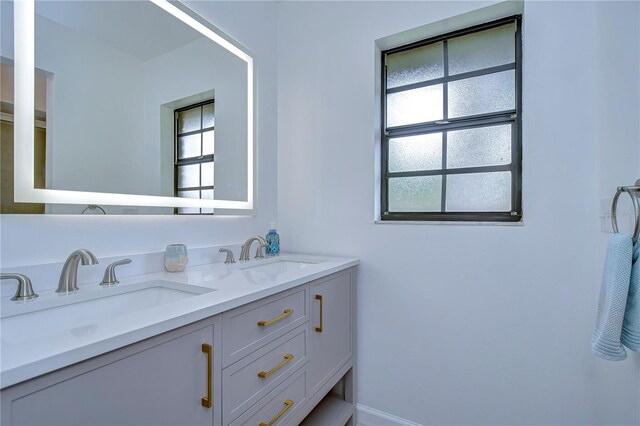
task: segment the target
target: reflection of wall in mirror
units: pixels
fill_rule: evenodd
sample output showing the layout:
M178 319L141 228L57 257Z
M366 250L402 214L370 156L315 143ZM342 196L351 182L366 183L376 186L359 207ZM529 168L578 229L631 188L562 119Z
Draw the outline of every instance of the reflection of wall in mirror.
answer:
M74 190L173 196L173 140L169 146L160 145L161 106L174 100L212 89L216 89L216 165L215 169L216 199L246 200L247 191L246 162L247 118L246 63L209 40L202 37L168 52L144 61L102 42L71 30L49 19L36 15L36 67L50 73L52 83L47 107L51 118L47 126L53 155L47 155L48 188ZM78 213L86 206L52 205L51 213ZM145 214L172 213L174 209L140 208L136 212ZM131 213L133 209L108 205L109 214Z
M207 95L215 93L215 167L214 171L215 199L243 201L247 199L247 76L246 63L231 54L207 39L202 38L150 60L145 65L146 122L145 127L151 133L147 133L147 152L159 155L159 161L163 166L170 165L171 173L163 172L160 181L152 179L149 181L161 184L162 193L173 193L173 161L174 157L173 124L173 110L177 107L195 103L213 97ZM187 103L179 104L179 100L190 99ZM156 140L162 140L162 148L157 144ZM202 95L197 100L192 97L197 94Z
M141 120L143 113L141 80L143 76L142 62L123 52L68 29L59 24L36 14L36 67L52 74L52 87L48 101L50 142L52 155L47 157L47 166L50 178L47 187L54 189L79 190L100 192L143 193L141 165L144 154L141 146L134 141L143 139L144 133ZM79 213L86 206L54 205L50 207L53 213Z

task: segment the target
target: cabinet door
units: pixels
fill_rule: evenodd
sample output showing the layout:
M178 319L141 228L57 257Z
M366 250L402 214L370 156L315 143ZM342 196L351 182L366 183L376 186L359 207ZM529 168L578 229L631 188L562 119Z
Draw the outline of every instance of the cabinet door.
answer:
M309 395L314 395L327 380L337 372L352 355L353 335L352 301L353 277L351 270L336 275L321 279L310 284L311 307L310 352L310 358L308 370Z
M12 393L4 396L10 396L10 424L83 425L204 425L220 424L220 405L208 392L208 380L214 380L213 374L209 379L208 371L216 372L212 393L219 392L220 367L212 364L209 371L209 364L217 356L219 362L218 350L210 356L203 350L203 344L214 346L214 325L209 325L177 335L172 334L169 340L163 335L149 340L164 339L160 343L115 360L109 360L80 374L47 386L46 380L39 379L38 387L19 396ZM213 398L213 407L204 407L202 397ZM53 377L59 380L63 377Z

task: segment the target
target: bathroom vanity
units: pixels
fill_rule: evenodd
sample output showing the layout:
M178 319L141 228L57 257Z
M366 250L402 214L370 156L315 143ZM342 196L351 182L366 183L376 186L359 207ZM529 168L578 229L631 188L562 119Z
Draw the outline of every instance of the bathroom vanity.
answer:
M87 250L76 250L65 265L35 265L32 270L2 271L27 273L38 286L39 297L19 302L3 298L0 305L1 357L0 371L1 421L2 425L37 424L201 425L354 424L355 297L357 259L283 254L275 258L248 261L252 238L244 245L239 264L203 262L178 273L153 272L162 269L157 257L134 260L130 268L160 266L117 281L107 259L100 259L103 284L95 277L76 288L78 258L84 266L98 263ZM140 2L2 2L3 18L2 37L11 48L1 54L16 68L6 72L14 77L15 153L13 209L30 202L42 213L128 215L255 214L256 189L257 81L253 56L249 50L179 1L156 0ZM46 141L45 152L34 151L33 124L37 112ZM24 287L18 294L26 300L28 279L18 275ZM24 173L42 156L38 173ZM44 183L32 178L45 169ZM96 98L101 99L101 111L95 112ZM42 91L44 101L32 103ZM52 289L60 275L57 293ZM80 122L88 131L77 130Z
M354 405L356 259L284 255L280 257L228 266L221 263L193 267L180 274L157 273L125 278L119 285L104 289L96 284L86 284L76 293L63 296L47 293L31 302L21 304L3 300L2 337L2 424L73 424L200 425L355 424ZM40 336L29 337L29 327L37 328L38 321L45 327ZM139 305L138 298L148 303L140 309L127 310L119 305ZM100 304L108 304L113 315L100 315ZM73 308L87 311L87 321L74 315ZM65 321L58 321L57 312L68 315ZM49 314L56 326L45 326ZM21 333L9 332L11 327L20 327Z
M274 258L249 261L250 238L237 265L207 262L178 273L140 271L116 284L115 274L99 265L105 278L76 287L78 261L90 266L98 262L88 250L77 250L51 274L24 270L39 286L36 299L28 277L13 274L2 277L21 280L20 302L2 299L0 316L1 346L0 387L2 424L127 425L250 424L353 423L356 259L285 255ZM11 206L17 212L28 202L40 213L83 214L96 211L108 215L254 214L256 197L256 76L253 56L249 50L179 1L154 0L141 2L2 2L3 65L13 64L2 71L14 78L15 97L11 102L15 118L14 163ZM36 116L47 147L34 150L33 125ZM157 257L134 261L131 267L156 265ZM37 173L22 173L31 168L36 157ZM100 111L95 111L95 99L101 99ZM42 173L44 182L31 178ZM58 290L52 290L59 275Z

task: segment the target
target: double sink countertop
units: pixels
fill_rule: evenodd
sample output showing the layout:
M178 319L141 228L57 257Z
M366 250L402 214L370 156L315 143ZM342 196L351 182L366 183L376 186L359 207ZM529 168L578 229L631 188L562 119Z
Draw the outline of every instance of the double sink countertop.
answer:
M234 264L214 263L192 267L178 273L158 272L124 278L116 286L102 287L96 283L80 284L80 291L61 295L50 290L40 292L40 297L24 302L12 302L8 297L0 299L0 388L4 388L194 322L357 265L360 260L352 258L289 254Z

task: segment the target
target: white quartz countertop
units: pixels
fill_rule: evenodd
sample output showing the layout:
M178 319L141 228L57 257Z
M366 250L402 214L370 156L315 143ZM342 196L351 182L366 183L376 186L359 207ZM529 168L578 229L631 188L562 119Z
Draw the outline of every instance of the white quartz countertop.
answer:
M96 283L81 285L79 291L69 294L59 294L51 290L40 292L40 297L28 302L11 302L8 297L1 299L0 338L0 388L4 388L55 370L125 346L294 287L356 265L360 262L355 258L350 258L289 254L283 254L277 257L234 264L215 263L192 267L178 273L159 272L123 278L115 287L102 288ZM62 298L85 297L93 292L107 292L113 289L121 291L128 286L134 287L148 281L158 281L202 287L204 291L216 290L157 306L135 310L113 317L106 315L99 320L84 321L80 318L66 318L69 326L54 333L19 333L7 329L11 324L10 318L20 314L21 310L29 311L54 304ZM250 267L279 261L310 262L302 267L287 271L266 272L251 271ZM46 311L39 311L44 316Z

